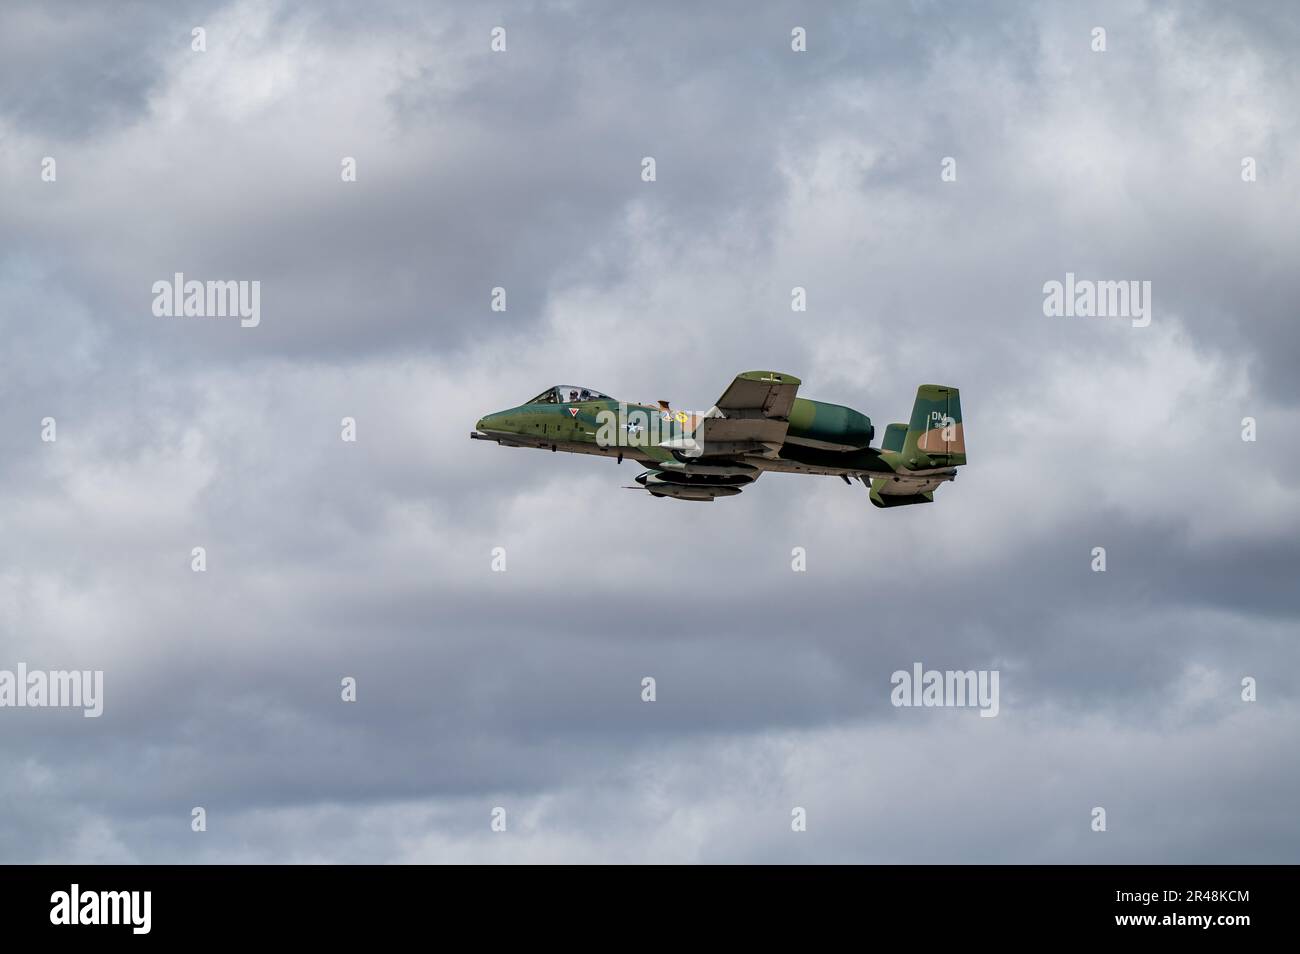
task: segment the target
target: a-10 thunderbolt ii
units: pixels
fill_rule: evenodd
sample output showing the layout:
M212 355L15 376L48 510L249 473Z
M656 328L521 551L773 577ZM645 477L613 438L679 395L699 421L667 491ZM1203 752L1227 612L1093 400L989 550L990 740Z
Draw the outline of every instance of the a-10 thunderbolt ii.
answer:
M928 384L919 387L909 423L889 423L879 447L870 446L876 430L867 416L848 407L796 397L801 381L792 375L768 371L752 371L738 375L710 410L701 415L671 408L666 400L653 405L622 402L589 388L562 385L549 388L522 405L480 418L470 438L514 446L633 459L648 468L634 480L654 497L704 501L737 494L766 471L837 476L849 484L854 478L870 488L870 502L882 508L932 502L936 487L957 477L956 467L967 463L958 388Z

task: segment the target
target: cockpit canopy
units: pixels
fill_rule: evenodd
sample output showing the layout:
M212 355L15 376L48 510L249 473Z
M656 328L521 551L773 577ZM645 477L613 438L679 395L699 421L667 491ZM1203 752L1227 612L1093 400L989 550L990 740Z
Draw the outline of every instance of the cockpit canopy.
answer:
M571 404L595 400L612 400L609 396L593 389L578 386L558 385L548 389L526 403L533 404Z

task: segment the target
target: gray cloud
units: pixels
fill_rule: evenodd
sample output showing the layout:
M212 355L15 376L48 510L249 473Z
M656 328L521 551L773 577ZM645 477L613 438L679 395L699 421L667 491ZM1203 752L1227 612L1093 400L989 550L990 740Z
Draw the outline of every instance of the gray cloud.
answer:
M22 4L2 13L7 96L0 103L0 492L0 667L104 668L106 714L0 709L0 746L13 770L0 787L0 858L15 861L1293 861L1296 721L1296 453L1295 206L1296 13L1283 4L1245 18L1213 6L1114 5L1084 12L1032 8L689 6L615 11L582 3L481 7L129 6L118 28L76 7L65 31ZM841 482L768 475L740 498L700 508L626 492L632 466L469 443L474 420L563 379L631 398L707 408L735 373L756 366L800 374L806 395L860 407L881 426L906 415L918 382L961 386L973 462L933 507L881 512ZM1004 696L999 718L892 708L888 675L919 660L934 668L1000 668ZM1043 317L1042 284L1066 273L1154 282L1152 327ZM263 282L263 325L151 316L151 283L173 274ZM509 834L487 831L493 805L509 809ZM809 52L788 52L792 25L808 27ZM507 26L509 52L489 53L488 30ZM208 27L209 52L189 51L189 27ZM209 832L189 832L191 806L209 808ZM789 832L791 806L809 808L809 832ZM1109 51L1089 52L1088 30L1106 25ZM509 311L488 310L491 286L508 287ZM809 312L789 311L791 286L808 288ZM341 676L358 678L359 702L339 701ZM1087 829L1093 805L1111 816L1105 836ZM1240 181L1243 155L1259 158L1259 182ZM658 182L639 181L641 156L657 157ZM357 157L358 182L339 182L341 157ZM1259 702L1240 702L1242 677L1260 680ZM941 157L957 158L958 182L939 182ZM1245 415L1259 419L1258 443L1238 439ZM357 444L338 440L343 416L358 420ZM658 702L639 701L642 676L657 678ZM807 549L808 573L790 572L791 547ZM39 441L43 417L58 418L58 442ZM57 157L58 182L39 180L44 155ZM1097 545L1108 548L1108 573L1088 570ZM196 545L208 548L208 573L188 568ZM494 546L508 551L507 573L488 568Z

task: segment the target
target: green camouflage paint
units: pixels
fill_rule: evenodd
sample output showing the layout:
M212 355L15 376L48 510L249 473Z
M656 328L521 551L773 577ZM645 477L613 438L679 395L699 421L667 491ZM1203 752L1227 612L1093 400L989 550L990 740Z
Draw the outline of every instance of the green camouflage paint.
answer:
M959 390L938 384L919 387L909 424L889 424L879 449L869 445L875 432L869 417L851 408L794 396L801 380L779 372L755 371L739 374L713 409L701 416L662 406L627 404L586 388L552 387L529 403L481 417L471 437L510 446L521 446L634 460L650 468L636 481L653 495L699 500L740 493L740 488L768 471L836 476L859 480L870 487L870 502L883 509L933 501L934 488L956 477L956 468L967 463ZM583 393L593 396L580 400L564 400Z

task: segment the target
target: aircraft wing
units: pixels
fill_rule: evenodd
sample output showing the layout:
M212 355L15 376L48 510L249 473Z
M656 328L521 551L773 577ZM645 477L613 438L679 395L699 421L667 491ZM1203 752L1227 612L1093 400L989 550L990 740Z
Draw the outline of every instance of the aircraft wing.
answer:
M794 376L770 371L749 371L737 376L697 427L695 438L702 446L704 456L726 456L752 453L774 457L785 440L789 415L801 381Z

